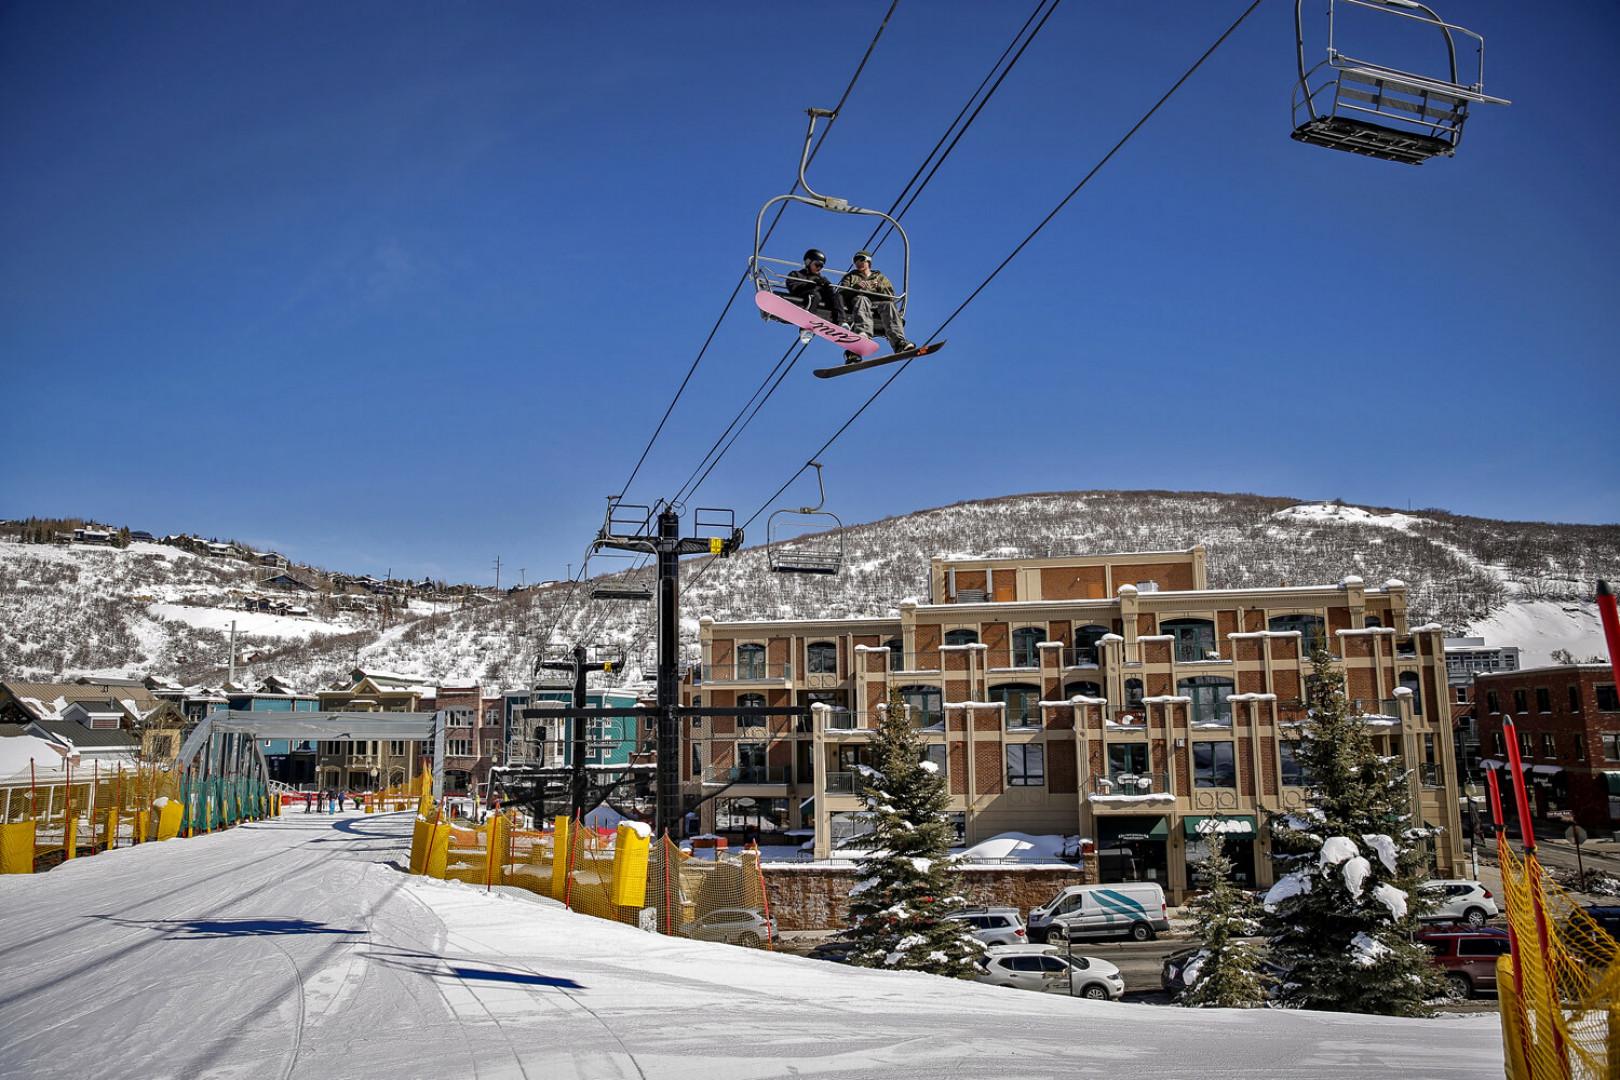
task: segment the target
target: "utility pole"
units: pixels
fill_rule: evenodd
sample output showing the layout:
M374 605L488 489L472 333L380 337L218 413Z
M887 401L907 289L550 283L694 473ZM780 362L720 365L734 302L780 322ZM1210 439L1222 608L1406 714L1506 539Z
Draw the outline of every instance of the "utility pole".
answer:
M501 557L497 556L494 561L495 579L495 590L499 593L500 583Z
M230 627L229 647L230 653L228 664L228 682L234 689L235 683L236 647L236 620L231 620Z
M520 574L520 587L526 587L526 568L520 568L519 572Z
M643 506L627 507L610 499L607 518L591 549L610 548L649 554L656 556L658 620L656 811L654 831L679 837L683 815L679 787L680 718L677 713L679 673L679 567L682 556L708 554L726 557L743 545L743 532L735 528L733 511L696 508L693 523L694 532L713 531L718 535L681 538L679 512L663 503L655 511ZM621 525L633 525L633 531L620 532ZM644 512L639 519L631 516L632 511Z

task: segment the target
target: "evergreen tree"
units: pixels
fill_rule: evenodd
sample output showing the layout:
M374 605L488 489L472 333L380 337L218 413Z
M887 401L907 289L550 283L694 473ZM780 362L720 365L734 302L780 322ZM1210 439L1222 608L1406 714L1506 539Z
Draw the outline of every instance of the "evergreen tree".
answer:
M1254 945L1241 939L1260 933L1258 906L1251 895L1231 882L1232 860L1225 854L1222 835L1212 827L1203 832L1208 852L1198 863L1199 874L1208 882L1208 890L1189 905L1195 921L1201 949L1183 969L1184 989L1179 1002L1187 1006L1240 1008L1255 1007L1264 1002L1265 980L1260 969L1260 958ZM1204 826L1214 826L1216 819L1205 819Z
M923 744L897 691L892 693L887 707L880 709L880 724L872 745L874 766L864 770L864 795L875 827L867 838L871 852L859 862L862 879L850 895L850 936L858 945L850 960L862 966L923 971L959 978L973 978L982 949L966 923L943 917L963 904L950 882L948 852L953 830L943 816L949 801L945 781L934 764L922 760Z
M1427 861L1419 844L1428 831L1413 824L1407 776L1396 759L1379 756L1364 717L1348 708L1341 675L1324 647L1312 650L1312 673L1305 678L1308 715L1295 751L1307 782L1308 808L1296 813L1273 814L1269 819L1274 855L1284 873L1265 898L1272 959L1286 970L1277 995L1284 1004L1306 1008L1405 1016L1424 1015L1443 988L1424 948L1411 939L1420 894L1413 892Z

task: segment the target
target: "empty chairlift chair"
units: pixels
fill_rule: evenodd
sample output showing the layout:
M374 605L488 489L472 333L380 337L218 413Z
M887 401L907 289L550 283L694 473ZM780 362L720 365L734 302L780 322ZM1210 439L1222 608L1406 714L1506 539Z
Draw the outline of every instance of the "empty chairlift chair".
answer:
M1507 100L1483 93L1483 37L1444 20L1427 5L1411 0L1329 0L1327 16L1327 58L1308 71L1305 67L1305 33L1301 10L1302 0L1296 0L1296 35L1299 74L1293 101L1294 124L1293 140L1416 166L1435 156L1454 156L1472 103L1509 104ZM1407 20L1409 30L1440 33L1445 45L1449 77L1421 74L1350 56L1338 48L1341 13L1357 9ZM1474 81L1464 85L1459 79L1456 43L1458 35L1475 41ZM1385 28L1380 24L1361 24L1361 29Z
M779 573L822 574L838 574L843 562L843 524L837 516L823 509L825 496L820 463L810 462L816 471L820 498L815 506L779 510L772 513L767 523L767 557L770 570Z

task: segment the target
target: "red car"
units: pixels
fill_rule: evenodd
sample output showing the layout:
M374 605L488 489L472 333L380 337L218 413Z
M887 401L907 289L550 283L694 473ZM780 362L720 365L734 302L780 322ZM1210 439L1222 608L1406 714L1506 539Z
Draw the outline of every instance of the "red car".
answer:
M1454 1000L1462 1000L1475 996L1483 991L1496 992L1496 959L1510 952L1509 936L1506 931L1493 928L1475 929L1437 929L1420 931L1417 939L1430 950L1432 962L1443 971L1448 984L1449 996Z

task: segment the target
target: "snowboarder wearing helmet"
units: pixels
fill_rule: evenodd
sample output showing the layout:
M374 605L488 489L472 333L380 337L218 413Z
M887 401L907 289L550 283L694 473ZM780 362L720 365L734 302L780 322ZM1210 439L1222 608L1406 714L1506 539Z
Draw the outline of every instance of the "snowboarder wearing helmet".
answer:
M863 250L855 253L852 259L853 267L840 281L839 290L849 295L851 314L849 328L868 337L874 336L874 321L888 339L896 353L916 347L905 335L903 321L894 298L896 290L888 277L873 267L870 253ZM863 358L855 352L845 351L846 364L858 362Z
M804 266L786 275L788 296L803 303L809 312L822 315L843 326L847 326L850 318L844 300L839 291L822 273L826 260L824 253L813 247L804 253Z

